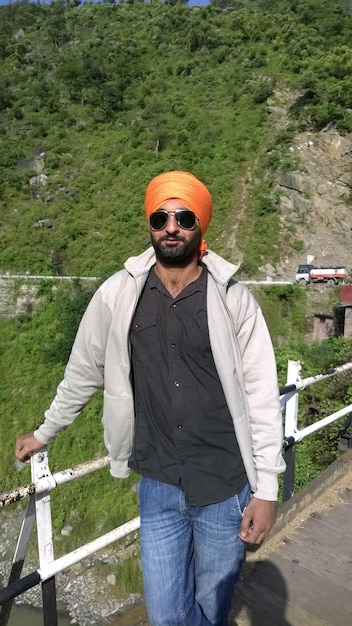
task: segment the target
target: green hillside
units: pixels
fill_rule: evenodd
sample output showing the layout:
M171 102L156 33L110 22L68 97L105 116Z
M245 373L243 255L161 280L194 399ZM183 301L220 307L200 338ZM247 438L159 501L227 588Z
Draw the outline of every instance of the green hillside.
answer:
M106 275L120 267L127 255L140 252L146 245L143 199L145 187L152 176L167 169L189 169L211 188L216 212L208 234L209 245L229 257L229 226L238 223L236 238L242 259L242 276L254 277L263 262L277 262L284 250L286 257L298 244L289 232L279 235L279 214L277 198L270 189L275 171L293 168L287 149L294 133L300 128L321 128L332 122L342 131L352 129L351 101L352 97L351 52L352 19L350 2L335 0L225 2L227 10L211 5L198 9L176 2L84 3L57 1L47 5L20 2L0 7L0 130L1 145L0 198L0 269L20 272L83 275ZM282 89L289 89L296 93L288 126L282 130L273 127L265 100ZM49 228L37 228L39 220L48 220Z
M220 0L200 9L177 2L88 3L78 6L75 0L47 5L18 2L0 8L0 271L103 277L120 268L127 256L139 253L149 244L143 208L145 186L154 175L169 169L191 170L209 187L214 199L214 217L206 237L209 246L235 263L231 238L236 224L236 244L242 259L239 278L257 278L259 266L290 255L299 246L292 233L279 229L280 209L272 185L276 172L295 168L288 148L295 133L303 129L321 129L332 123L342 133L352 131L352 3L347 0L266 0L250 1ZM61 378L78 321L92 292L78 282L70 286L43 282L38 285L39 306L35 314L0 321L1 385L0 397L2 454L0 468L0 491L29 481L28 467L20 472L14 465L14 438L38 426ZM350 342L336 338L312 345L305 341L307 293L292 284L256 292L268 321L275 345L281 385L285 382L287 358L301 360L305 377L351 359ZM137 477L124 481L112 480L107 470L54 491L55 534L68 522L74 527L72 543L108 530L137 514L136 494L130 489ZM53 472L104 453L100 420L101 396L97 394L74 426L62 433L50 448L50 461ZM301 412L301 424L309 423L319 411L321 417L350 402L352 384L347 374L341 384L332 380L309 393ZM336 455L337 425L314 437L297 464L297 488L309 480ZM285 90L294 94L287 127L277 129L268 114L267 99ZM65 551L65 539L56 548ZM337 293L331 290L332 305Z

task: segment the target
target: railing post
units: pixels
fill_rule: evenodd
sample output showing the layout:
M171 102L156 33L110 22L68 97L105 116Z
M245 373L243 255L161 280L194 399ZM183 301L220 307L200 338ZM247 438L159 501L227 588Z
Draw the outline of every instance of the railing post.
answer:
M284 444L285 451L284 456L286 464L286 469L283 481L283 494L282 498L284 502L290 499L294 492L295 464L296 450L294 436L297 430L298 400L299 393L295 392L288 399L285 406L285 424L284 433L285 437ZM288 360L287 373L287 385L295 385L300 379L300 375L301 367L300 362Z
M284 450L284 459L286 463L286 468L283 481L282 501L284 502L290 499L294 494L295 463L296 453L296 448L295 443L288 442L287 446Z
M47 448L43 449L33 454L31 458L32 480L37 486L41 485L40 489L36 489L35 500L37 527L39 558L40 568L44 567L54 561L50 499L50 489L55 486L55 482L49 469ZM57 626L58 623L57 612L55 575L50 578L42 582L42 596L43 604L44 626ZM48 487L43 492L43 485Z

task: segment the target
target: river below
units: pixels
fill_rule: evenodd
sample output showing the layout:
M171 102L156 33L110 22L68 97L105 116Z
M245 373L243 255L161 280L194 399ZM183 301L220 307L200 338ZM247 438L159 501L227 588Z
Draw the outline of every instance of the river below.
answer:
M8 626L43 626L44 623L43 612L41 609L37 609L29 606L21 605L16 605L14 604L12 608L11 614L8 622ZM59 615L58 618L58 626L72 626L72 620L67 616Z

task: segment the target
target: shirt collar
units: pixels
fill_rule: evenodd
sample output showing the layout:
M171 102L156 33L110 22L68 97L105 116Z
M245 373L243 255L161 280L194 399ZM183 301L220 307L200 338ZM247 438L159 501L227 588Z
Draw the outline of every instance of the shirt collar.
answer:
M207 279L207 268L201 263L202 271L199 277L194 281L188 285L184 289L175 300L180 296L190 295L197 291L203 291L206 289ZM162 292L170 296L169 292L168 292L160 279L155 272L154 265L150 270L147 282L147 286L151 289L157 289Z

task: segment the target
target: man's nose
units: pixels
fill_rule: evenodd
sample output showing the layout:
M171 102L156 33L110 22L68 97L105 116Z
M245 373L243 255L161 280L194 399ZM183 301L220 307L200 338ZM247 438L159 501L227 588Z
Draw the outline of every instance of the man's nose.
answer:
M174 214L170 214L168 220L166 227L166 230L169 232L174 232L179 230L179 226L178 225Z

